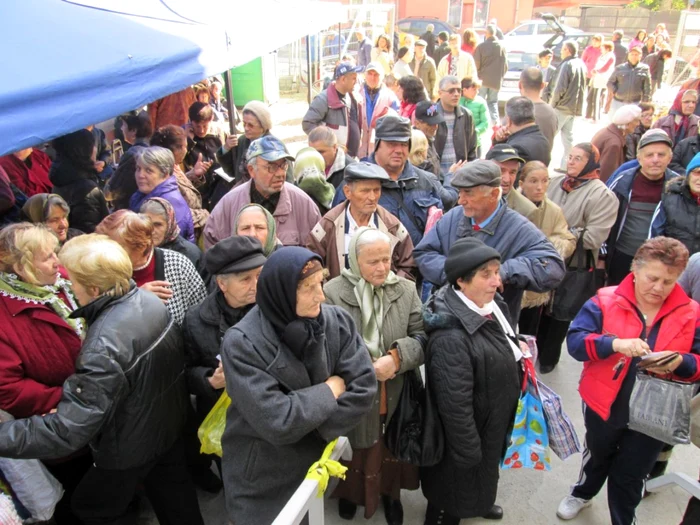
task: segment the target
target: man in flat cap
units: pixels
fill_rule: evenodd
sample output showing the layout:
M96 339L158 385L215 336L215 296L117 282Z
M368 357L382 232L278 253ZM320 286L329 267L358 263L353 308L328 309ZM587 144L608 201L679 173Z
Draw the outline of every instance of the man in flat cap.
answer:
M459 203L461 207L456 207L446 214L425 236L414 252L414 257L423 278L437 286L441 286L446 283L445 260L453 243L459 238L476 237L499 252L502 258L501 277L504 288L502 295L508 305L513 323L517 325L523 291L546 292L552 290L561 282L565 272L565 265L555 248L537 227L521 215L508 207L502 196L501 181L501 170L497 164L488 160L478 160L467 164L456 171L452 183L459 191Z
M408 232L398 219L379 204L382 191L382 184L390 181L387 172L378 165L363 161L349 165L345 168L345 183L342 188L346 200L328 211L314 228L306 241L307 248L321 256L332 279L340 274L343 268L349 269L348 251L350 240L357 229L363 227L376 228L388 235L391 240L392 250L392 269L397 275L416 281L417 269L412 256L414 245Z
M253 237L234 235L219 242L206 253L204 261L208 273L215 279L216 287L200 304L190 309L185 316L182 326L185 354L185 374L189 394L196 396L196 417L187 425L192 431L187 434L186 447L191 473L201 487L206 477L215 477L211 470L213 456L200 454L200 443L196 436L198 428L221 395L225 386L224 371L218 356L221 342L226 331L244 317L255 305L257 279L266 260L261 242ZM222 483L217 478L219 490Z
M277 237L284 246L302 246L308 234L321 217L316 204L304 191L285 181L289 162L294 160L280 140L272 135L266 135L250 143L247 155L247 167L251 180L231 190L220 200L211 213L204 230L205 247L207 250L218 242L235 234L234 226L238 214L243 207L251 203L259 204L273 215L277 228Z
M436 81L436 66L435 62L426 52L427 42L422 39L418 39L414 46L414 57L408 65L415 76L421 79L428 94L429 99L433 99L436 95L435 91Z
M387 115L377 121L375 152L366 160L381 167L387 172L389 179L382 182L382 190L379 204L392 214L397 217L409 233L414 245L418 245L424 234L429 208L436 207L442 209L443 205L437 186L439 182L422 170L413 166L408 160L411 136L411 124L409 119L393 115ZM346 200L343 184L337 190L333 205L337 205Z
M491 160L497 164L501 171L501 187L503 194L508 206L528 219L538 208L527 198L514 188L518 177L519 172L525 162L514 148L507 144L496 144L486 154L486 160Z
M605 258L609 286L619 284L629 273L633 257L637 250L648 237L655 210L661 200L665 184L677 175L668 166L672 158L672 141L666 132L660 129L649 129L640 139L637 151L638 166L622 172L613 179L608 181L609 187L617 197L619 202L617 218L601 251Z

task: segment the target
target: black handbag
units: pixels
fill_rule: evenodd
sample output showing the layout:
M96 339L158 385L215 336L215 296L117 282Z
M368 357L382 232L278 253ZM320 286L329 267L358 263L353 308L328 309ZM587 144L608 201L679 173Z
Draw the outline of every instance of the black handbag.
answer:
M428 382L424 384L419 370L417 369L405 374L402 392L396 409L385 432L385 443L390 452L399 460L418 466L431 466L440 462L444 452L444 431L434 401L431 397Z
M582 243L585 230L580 234L574 253L570 259L566 274L554 294L551 311L551 317L557 320L567 322L572 321L586 301L593 297L604 284L605 278L605 270L596 268L595 259L591 250L585 250ZM571 266L572 261L576 261L576 267Z

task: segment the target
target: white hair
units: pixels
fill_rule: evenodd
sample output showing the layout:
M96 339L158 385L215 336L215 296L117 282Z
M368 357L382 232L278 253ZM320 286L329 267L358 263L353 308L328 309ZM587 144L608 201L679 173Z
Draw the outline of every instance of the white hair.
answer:
M384 242L391 246L391 241L390 237L383 232L377 229L370 229L363 232L356 242L356 251L358 255L361 247L379 242Z

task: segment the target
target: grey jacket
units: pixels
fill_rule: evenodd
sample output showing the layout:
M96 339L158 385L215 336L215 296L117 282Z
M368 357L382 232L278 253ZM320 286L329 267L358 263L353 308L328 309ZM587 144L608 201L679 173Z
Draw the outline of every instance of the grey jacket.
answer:
M350 156L356 156L360 143L360 136L362 127L360 103L352 92L348 93L341 99L335 87L334 81L328 87L314 98L302 121L302 128L307 135L318 126L324 124L335 132L339 139L340 145L346 147ZM357 131L358 135L354 137L350 124L351 105L353 100L357 103Z
M502 43L494 37L487 38L475 48L474 57L479 79L480 78L484 87L493 89L497 91L501 89L503 78L508 70L508 64L506 55L506 51Z
M382 335L386 352L396 344L401 363L398 374L392 379L385 382L387 394L387 426L396 408L402 391L405 372L409 372L420 366L424 359L423 351L427 340L423 330L422 305L414 283L399 276L399 283L384 287L386 305L383 311ZM366 414L358 425L347 435L354 449L369 448L382 437L382 426L380 420L380 393L378 388L371 411ZM357 326L361 328L361 310L352 285L348 279L341 275L328 282L324 287L327 303L339 306L350 313Z
M545 292L556 288L563 278L565 271L564 262L552 244L534 224L502 202L501 207L491 221L478 231L473 230L470 218L465 217L462 207L456 207L446 214L424 237L414 251L414 257L421 273L425 279L438 286L445 284L446 276L444 269L446 257L456 239L470 236L480 239L487 245L499 251L501 255L501 276L505 288L503 296L516 323L519 315L523 291Z
M615 99L626 104L635 104L641 102L649 102L651 99L651 79L649 66L643 63L640 63L633 67L628 61L616 67L608 81L607 87L612 92Z
M434 60L430 56L426 55L420 65L417 76L422 80L428 95L428 99L432 99L435 93L436 81L436 65ZM415 71L416 61L415 56L409 64L411 71Z
M325 352L318 356L320 366L326 365L328 376L337 375L344 379L347 391L336 400L326 383L312 384L305 366L280 339L273 327L256 305L236 326L227 331L221 346L221 355L225 374L227 391L232 401L227 413L226 429L222 438L223 458L222 462L228 518L237 525L269 525L302 482L309 467L319 459L328 442L349 432L371 408L377 389L376 378L368 351L349 314L339 307L323 305L321 314L325 337Z
M549 102L553 108L567 115L580 116L583 114L583 105L587 80L587 70L585 64L580 58L568 57L562 61L552 81L547 85L543 99Z

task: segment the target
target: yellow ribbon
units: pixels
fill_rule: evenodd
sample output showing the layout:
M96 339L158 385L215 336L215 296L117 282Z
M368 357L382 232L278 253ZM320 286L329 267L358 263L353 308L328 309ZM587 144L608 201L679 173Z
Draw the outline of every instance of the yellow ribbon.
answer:
M347 467L343 466L340 462L330 459L330 456L338 440L336 438L327 445L319 461L313 463L306 475L306 479L314 480L318 481L318 490L317 497L321 499L326 490L331 476L337 477L344 480Z

